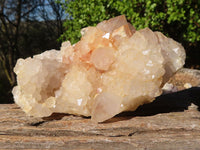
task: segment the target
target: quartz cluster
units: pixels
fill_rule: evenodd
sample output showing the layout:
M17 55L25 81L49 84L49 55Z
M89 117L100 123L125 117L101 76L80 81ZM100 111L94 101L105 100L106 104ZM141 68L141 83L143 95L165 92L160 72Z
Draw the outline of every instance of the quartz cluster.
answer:
M69 41L62 43L61 50L50 50L38 55L33 56L33 58L19 59L14 69L17 76L18 85L13 89L14 101L29 115L39 117L49 116L54 112L74 114L76 115L91 116L91 119L96 122L102 122L110 118L123 111L135 111L139 105L151 102L158 96L162 94L162 87L176 71L184 65L185 57L185 50L181 45L172 39L165 36L159 32L154 32L147 28L136 31L134 27L127 21L124 15L122 15L99 23L96 27L88 27L81 30L82 37L80 41L72 46Z

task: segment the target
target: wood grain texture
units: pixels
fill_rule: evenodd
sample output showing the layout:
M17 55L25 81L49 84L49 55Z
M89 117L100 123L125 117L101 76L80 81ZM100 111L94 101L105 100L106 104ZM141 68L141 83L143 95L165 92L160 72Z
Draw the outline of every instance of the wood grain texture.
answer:
M193 88L169 94L163 95L157 98L153 103L144 105L140 107L134 112L129 112L123 113L103 123L97 124L93 123L89 118L64 114L53 114L52 116L44 118L36 118L27 116L16 104L0 104L0 149L68 149L73 150L77 149L86 150L92 150L115 149L119 150L123 149L154 150L183 149L181 150L200 149L200 111L198 110L200 106L200 87L193 87ZM193 75L181 71L178 78L182 77L181 81L188 79L189 75L192 79L191 81L194 79ZM200 80L199 76L195 76L196 80L193 84L197 84ZM179 83L178 79L172 83Z

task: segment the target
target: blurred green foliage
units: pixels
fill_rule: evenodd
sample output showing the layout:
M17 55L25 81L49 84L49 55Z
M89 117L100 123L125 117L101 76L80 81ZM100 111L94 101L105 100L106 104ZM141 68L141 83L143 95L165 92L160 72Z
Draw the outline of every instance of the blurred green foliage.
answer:
M69 40L73 43L77 42L81 36L80 32L81 28L89 26L95 26L99 22L109 18L123 14L126 15L128 21L134 25L138 29L148 27L155 31L156 30L160 31L169 36L182 43L184 43L186 47L193 45L197 45L198 42L200 42L200 0L65 0L65 2L57 0L62 4L65 9L68 16L67 20L64 23L65 30L64 34L60 37L60 41Z

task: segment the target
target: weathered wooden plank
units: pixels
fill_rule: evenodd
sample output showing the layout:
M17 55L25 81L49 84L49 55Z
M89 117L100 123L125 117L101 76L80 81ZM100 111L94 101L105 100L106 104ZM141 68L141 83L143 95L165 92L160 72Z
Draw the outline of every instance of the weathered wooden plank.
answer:
M38 148L42 149L46 148L59 149L57 148L80 149L102 149L106 148L119 149L131 149L135 148L142 149L148 148L149 149L161 149L179 148L183 149L194 148L192 149L199 148L200 140L200 112L195 109L188 110L181 112L162 113L151 116L139 116L123 115L114 118L105 123L97 124L92 123L89 118L85 118L69 115L58 114L59 118L43 118L45 119L27 117L16 105L13 104L9 105L0 105L0 111L1 115L0 122L0 148L14 148L18 149L25 148Z

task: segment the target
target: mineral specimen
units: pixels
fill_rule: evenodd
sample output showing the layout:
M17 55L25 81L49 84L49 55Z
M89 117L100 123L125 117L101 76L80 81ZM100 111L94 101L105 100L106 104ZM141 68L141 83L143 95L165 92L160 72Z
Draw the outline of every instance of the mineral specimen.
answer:
M18 85L13 89L14 101L29 115L39 117L49 116L54 112L74 114L76 115L91 116L92 120L96 122L102 122L110 118L123 111L134 111L140 105L151 102L162 93L162 87L176 71L184 65L185 55L184 48L178 43L172 39L165 37L161 32L154 32L147 28L136 31L134 27L126 21L125 15L122 15L100 23L95 27L88 27L81 30L82 38L78 43L71 45L69 41L63 43L60 51L52 50L36 55L32 58L22 59L18 60L14 70L17 75L17 79Z

